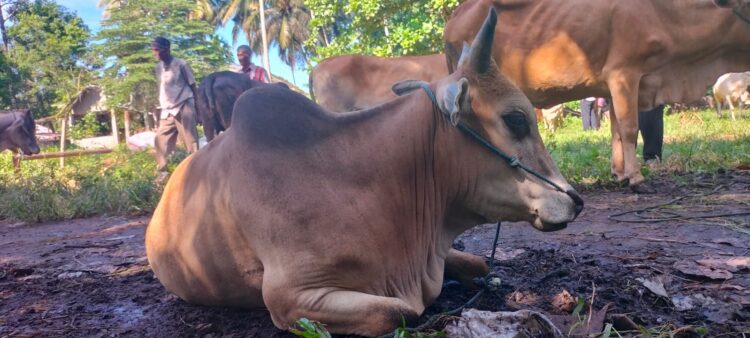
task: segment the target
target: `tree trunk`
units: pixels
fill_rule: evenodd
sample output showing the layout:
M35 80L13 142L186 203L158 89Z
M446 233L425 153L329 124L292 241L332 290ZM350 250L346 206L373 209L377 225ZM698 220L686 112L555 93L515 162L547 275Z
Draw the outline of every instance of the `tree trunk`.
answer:
M119 144L119 135L117 127L116 114L115 110L111 108L110 114L111 118L112 134L113 139L115 144Z
M130 112L127 110L125 110L123 114L124 114L124 128L125 140L127 144L127 142L131 135L130 134Z
M291 66L291 71L294 85L297 86L295 74L295 67L293 63Z
M59 149L61 153L65 151L66 140L67 134L67 118L68 117L64 116L61 119L61 130L60 134L61 134L60 141L60 145ZM59 162L60 168L64 168L65 161L63 157L62 156L59 160Z
M269 80L273 80L272 79L270 64L268 57L268 46L265 19L264 4L264 0L258 0L259 6L261 29L262 42L263 62L266 69L269 75Z
M0 38L2 38L3 48L3 52L5 52L7 57L7 53L9 49L7 38L3 8L6 4L2 1L0 0Z

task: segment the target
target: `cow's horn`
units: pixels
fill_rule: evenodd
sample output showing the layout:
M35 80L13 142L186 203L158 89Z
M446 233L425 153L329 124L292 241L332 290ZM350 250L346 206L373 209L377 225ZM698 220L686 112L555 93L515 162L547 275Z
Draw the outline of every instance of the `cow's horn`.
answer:
M471 55L470 64L475 71L479 73L485 73L489 68L492 61L492 50L495 28L497 20L496 10L491 8L488 15L483 24L481 29L475 38L471 48Z

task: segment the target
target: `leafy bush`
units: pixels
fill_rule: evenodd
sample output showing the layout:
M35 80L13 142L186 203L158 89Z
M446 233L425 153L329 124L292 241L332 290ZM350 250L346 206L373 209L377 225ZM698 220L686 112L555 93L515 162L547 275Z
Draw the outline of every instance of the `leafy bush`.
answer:
M80 139L84 138L97 136L101 134L102 132L107 130L107 124L97 121L97 116L93 113L88 113L80 120L75 122L70 129L70 137L73 139Z
M155 164L153 156L146 152L131 152L123 147L109 154L67 158L65 168L59 168L58 160L45 160L23 161L20 175L14 175L11 155L7 153L0 155L0 196L3 196L3 202L0 206L0 219L12 221L39 222L103 214L114 215L140 214L151 212L158 201L161 188L153 183Z

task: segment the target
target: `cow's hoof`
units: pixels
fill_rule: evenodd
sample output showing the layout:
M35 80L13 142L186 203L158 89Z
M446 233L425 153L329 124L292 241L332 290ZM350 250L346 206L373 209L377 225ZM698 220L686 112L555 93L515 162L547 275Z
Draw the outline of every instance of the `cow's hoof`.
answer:
M642 183L630 185L630 187L631 191L637 194L656 194L657 190L651 185L647 183L643 182Z

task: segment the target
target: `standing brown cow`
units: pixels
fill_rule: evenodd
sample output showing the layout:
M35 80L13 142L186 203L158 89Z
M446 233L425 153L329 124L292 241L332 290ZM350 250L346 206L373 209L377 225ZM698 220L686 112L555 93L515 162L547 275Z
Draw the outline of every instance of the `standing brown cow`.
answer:
M591 0L469 0L455 10L445 29L446 52L451 66L455 66L462 43L470 40L479 29L482 16L492 7L498 10L501 19L508 24L497 26L494 46L493 54L503 72L517 84L536 106L546 106L591 96L612 97L614 109L612 121L612 172L621 181L627 181L635 191L647 192L653 190L642 184L644 180L636 154L638 126L637 112L646 110L663 103L692 101L701 98L707 86L723 73L750 70L750 25L741 18L750 17L750 9L745 1L715 0L632 0L625 1Z
M397 82L405 80L423 80L431 83L448 75L448 71L444 53L423 56L383 57L356 55L335 56L324 60L317 65L310 74L310 91L312 99L330 111L337 112L352 111L372 107L391 100L397 96L391 91L391 86Z

